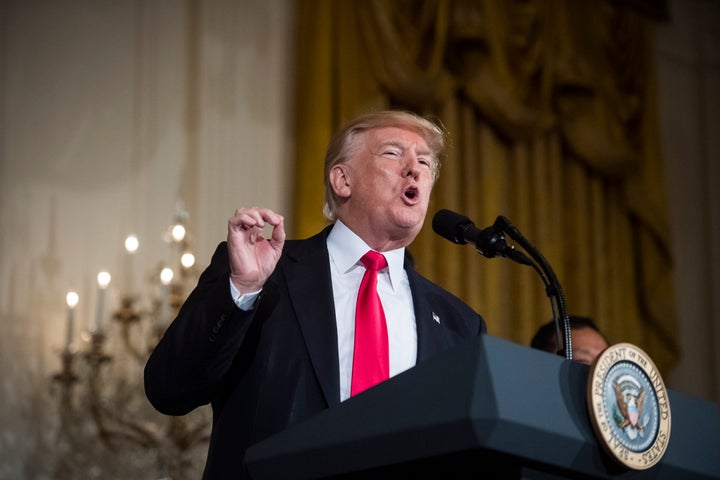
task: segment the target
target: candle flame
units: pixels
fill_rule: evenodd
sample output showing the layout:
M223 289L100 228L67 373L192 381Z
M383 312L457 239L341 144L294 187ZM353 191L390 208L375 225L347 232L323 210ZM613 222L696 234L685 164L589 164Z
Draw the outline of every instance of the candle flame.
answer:
M111 276L109 272L105 271L100 271L97 276L97 279L99 288L103 289L107 288L111 281Z
M165 285L169 285L174 275L174 274L171 268L167 267L163 268L160 274L160 279L162 284Z
M69 291L66 296L66 302L68 306L68 307L73 308L78 304L79 300L79 298L78 294L74 291Z
M181 224L177 224L172 227L171 234L174 240L174 241L179 242L183 240L185 236L186 232L186 231L185 227Z
M139 246L139 241L136 235L132 234L126 238L125 243L125 247L128 253L132 254L136 252Z

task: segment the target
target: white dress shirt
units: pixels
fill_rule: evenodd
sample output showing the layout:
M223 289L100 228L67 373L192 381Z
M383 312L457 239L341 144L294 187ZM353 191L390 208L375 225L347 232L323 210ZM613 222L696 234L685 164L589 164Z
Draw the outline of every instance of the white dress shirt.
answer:
M355 313L358 291L365 269L360 260L370 248L364 241L338 220L329 235L327 241L337 323L340 376L340 397L342 402L350 397L355 326ZM388 263L388 267L378 272L378 292L384 309L388 330L390 370L391 377L415 365L417 354L417 334L412 296L408 279L404 267L404 247L383 253Z
M359 288L365 269L360 260L371 248L359 237L338 219L327 238L338 338L340 386L340 400L344 401L350 397L354 343L356 305ZM409 282L404 266L405 249L401 248L383 253L389 265L378 272L378 291L384 310L388 329L390 376L396 375L414 366L417 358L417 334L414 309ZM261 291L240 295L230 280L231 294L237 306L244 310L250 310Z

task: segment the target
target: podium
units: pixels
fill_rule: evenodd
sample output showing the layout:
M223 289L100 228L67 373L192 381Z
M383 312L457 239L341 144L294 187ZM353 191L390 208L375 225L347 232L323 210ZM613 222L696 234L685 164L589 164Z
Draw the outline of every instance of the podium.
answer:
M672 419L670 440L663 459L648 470L631 470L617 464L606 454L594 435L586 404L587 366L544 352L485 335L468 341L332 408L326 410L254 445L247 452L246 463L254 479L369 478L444 478L563 479L585 478L660 479L720 479L720 414L716 404L668 389Z

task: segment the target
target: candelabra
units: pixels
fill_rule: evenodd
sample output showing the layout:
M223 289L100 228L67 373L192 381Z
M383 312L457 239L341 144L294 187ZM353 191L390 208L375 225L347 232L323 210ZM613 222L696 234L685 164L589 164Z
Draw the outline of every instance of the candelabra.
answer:
M72 341L75 307L78 302L78 295L71 291L67 296L68 322L66 345L61 354L61 370L52 377L57 391L59 419L57 458L54 469L56 478L127 478L142 471L145 479L149 471L154 471L156 477L176 480L199 478L206 446L209 439L210 413L207 407L199 409L186 416L165 416L156 412L145 398L142 379L144 366L148 356L196 281L198 276L185 227L186 214L180 213L165 239L172 244L178 275L170 266L161 264L150 276L148 291L152 294L144 306L141 297L129 291L120 296L118 308L109 315L111 323L104 326L104 307L105 293L111 278L108 272L98 274L97 314L94 328L83 333L83 348L74 349ZM137 237L129 236L125 244L131 257L138 248Z

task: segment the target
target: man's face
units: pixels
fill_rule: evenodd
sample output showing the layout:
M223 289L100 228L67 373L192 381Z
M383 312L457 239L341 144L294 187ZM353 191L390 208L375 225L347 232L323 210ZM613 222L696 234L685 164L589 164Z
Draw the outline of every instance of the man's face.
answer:
M339 213L339 218L372 247L381 251L408 245L419 232L426 216L431 190L433 185L432 166L435 161L423 137L414 131L396 127L385 127L364 132L356 139L357 145L350 159L344 164L336 167L342 169L343 181L339 194L346 199Z
M590 366L595 359L608 345L605 340L601 335L591 328L585 327L581 328L576 328L571 330L572 340L573 359Z

